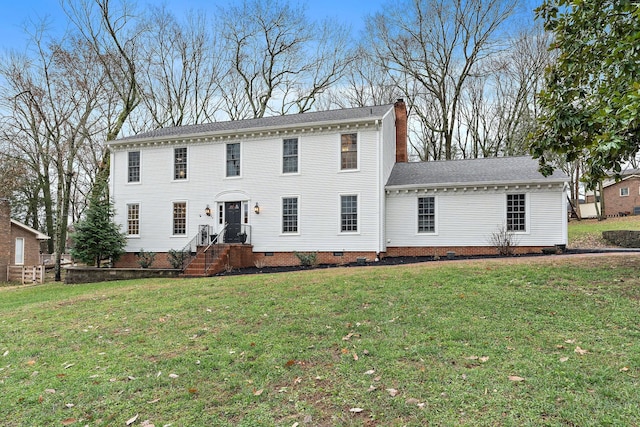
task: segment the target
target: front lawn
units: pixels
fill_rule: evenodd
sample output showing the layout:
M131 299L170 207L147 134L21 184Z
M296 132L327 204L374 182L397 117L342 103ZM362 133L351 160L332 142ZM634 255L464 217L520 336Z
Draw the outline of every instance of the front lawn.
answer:
M5 426L152 426L412 426L435 425L495 426L640 425L640 255L619 255L593 258L551 257L433 263L405 266L324 269L293 273L180 280L146 280L73 286L53 284L24 288L0 288L0 419Z

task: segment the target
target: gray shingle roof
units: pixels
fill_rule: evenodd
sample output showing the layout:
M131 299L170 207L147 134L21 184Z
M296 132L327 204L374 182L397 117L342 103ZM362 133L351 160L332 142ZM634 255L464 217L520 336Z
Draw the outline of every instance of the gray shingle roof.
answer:
M210 123L157 129L152 131L119 139L112 143L116 145L120 142L132 142L138 140L177 138L188 136L214 134L232 132L238 132L256 129L286 128L304 125L313 125L327 123L356 121L366 119L381 119L392 109L393 105L365 107L305 113L243 120L216 122Z
M431 186L464 184L492 184L515 183L527 183L542 182L547 183L568 181L568 177L562 172L557 170L549 177L544 177L538 170L538 162L529 156L517 157L483 158L479 159L424 162L396 163L386 185L387 188L396 187Z

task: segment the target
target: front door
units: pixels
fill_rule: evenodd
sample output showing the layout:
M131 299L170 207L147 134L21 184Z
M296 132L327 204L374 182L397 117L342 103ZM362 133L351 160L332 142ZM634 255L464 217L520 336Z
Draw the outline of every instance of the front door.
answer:
M225 243L242 243L241 232L242 232L241 225L241 219L242 217L241 212L242 202L225 202L226 232L224 238Z

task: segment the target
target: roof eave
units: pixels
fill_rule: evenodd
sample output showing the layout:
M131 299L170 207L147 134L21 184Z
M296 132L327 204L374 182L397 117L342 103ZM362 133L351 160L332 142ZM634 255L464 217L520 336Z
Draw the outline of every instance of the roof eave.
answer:
M547 179L538 179L523 181L524 180L510 181L489 181L467 182L428 183L416 183L397 185L389 185L385 186L385 190L404 190L440 188L448 188L481 187L514 186L538 185L542 186L546 185L563 184L569 182L569 179L561 178L551 179L545 178Z

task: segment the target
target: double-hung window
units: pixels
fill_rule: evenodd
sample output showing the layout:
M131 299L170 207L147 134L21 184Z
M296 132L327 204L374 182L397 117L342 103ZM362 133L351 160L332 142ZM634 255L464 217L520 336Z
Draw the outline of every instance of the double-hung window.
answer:
M138 203L134 204L127 204L127 234L130 236L139 236L140 232L140 207Z
M358 168L358 154L357 133L351 134L341 134L341 170L352 170Z
M235 177L240 176L240 143L231 143L226 145L226 177Z
M526 199L525 194L507 194L507 210L506 214L507 230L517 232L526 232Z
M418 197L418 233L435 233L435 197Z
M629 187L621 187L620 190L620 196L623 197L629 196Z
M133 151L128 153L128 183L136 182L140 182L140 151Z
M282 199L282 233L298 233L298 197L286 197Z
M186 235L186 202L174 202L173 205L173 235Z
M183 180L187 179L187 147L182 147L180 148L174 148L174 180Z
M294 173L298 173L298 139L296 138L283 139L283 174Z
M358 232L358 195L341 195L341 232Z

